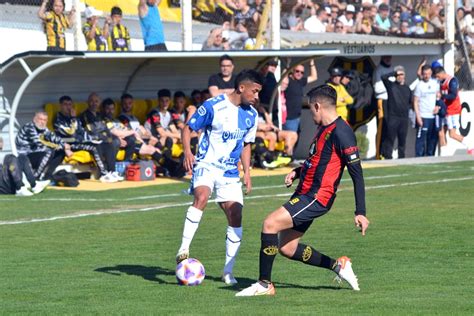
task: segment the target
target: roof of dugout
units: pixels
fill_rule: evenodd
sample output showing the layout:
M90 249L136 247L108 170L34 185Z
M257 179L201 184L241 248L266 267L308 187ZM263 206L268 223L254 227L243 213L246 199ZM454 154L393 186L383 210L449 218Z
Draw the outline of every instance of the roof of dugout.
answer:
M16 153L14 142L15 130L28 119L46 103L56 102L59 96L67 94L75 100L85 100L90 92L94 91L104 96L120 96L124 91L129 91L137 98L148 98L155 95L157 90L166 87L173 91L182 90L189 93L192 89L201 89L207 86L209 74L218 72L218 65L216 61L225 52L220 51L212 52L191 51L187 52L123 52L119 53L97 52L68 52L59 54L44 52L28 52L15 55L0 66L1 79L0 86L3 86L3 95L11 106L1 115L9 117L9 138L12 152ZM301 60L313 57L339 55L340 51L336 49L316 49L312 50L264 51L225 51L233 58L236 65L236 72L245 68L254 68L270 57L290 57Z

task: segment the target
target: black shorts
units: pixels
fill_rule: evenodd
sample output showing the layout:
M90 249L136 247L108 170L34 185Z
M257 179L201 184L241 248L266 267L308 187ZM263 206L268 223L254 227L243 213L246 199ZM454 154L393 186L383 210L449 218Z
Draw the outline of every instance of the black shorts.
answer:
M320 204L316 199L311 196L305 195L298 195L294 194L283 206L290 214L292 218L293 222L293 229L300 232L305 233L307 229L311 226L313 220L325 214L330 210L326 207Z

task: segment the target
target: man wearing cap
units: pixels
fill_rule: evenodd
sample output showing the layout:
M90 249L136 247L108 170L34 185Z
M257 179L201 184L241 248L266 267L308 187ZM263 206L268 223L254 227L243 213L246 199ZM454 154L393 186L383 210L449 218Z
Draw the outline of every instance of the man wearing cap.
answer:
M383 3L381 3L378 9L378 12L376 16L375 21L374 27L378 34L384 34L390 31L391 26L390 22L389 13L389 8L387 4Z
M145 51L167 51L161 19L158 7L161 1L162 0L139 0L138 10L145 48Z
M386 88L388 97L387 100L387 113L388 115L386 120L387 124L387 135L383 145L383 154L385 159L392 159L393 148L395 140L397 140L398 146L398 158L405 158L405 147L409 120L408 115L409 111L412 107L413 94L406 82L405 77L405 70L403 66L399 65L394 67L394 71L386 74L381 77L382 81ZM395 77L395 81L389 80L390 77Z
M344 14L339 17L338 20L343 23L346 32L349 33L353 33L354 31L354 19L355 9L354 5L350 4L349 3L346 7Z
M93 6L88 6L85 10L85 15L87 20L82 29L84 36L85 36L89 52L90 51L106 51L107 40L106 40L109 34L109 28L111 21L109 17L106 20L102 29L98 26L98 17L102 15L102 12L97 10Z
M335 89L337 93L336 111L339 116L347 122L348 116L348 112L347 105L351 105L354 101L351 95L350 96L342 83L341 85L341 80L343 72L341 68L335 67L329 70L330 78L327 84Z
M121 25L122 19L122 11L120 7L116 6L111 9L111 23L109 32L110 36L108 38L108 51L129 51L131 47L130 44L130 35L128 29L122 23Z

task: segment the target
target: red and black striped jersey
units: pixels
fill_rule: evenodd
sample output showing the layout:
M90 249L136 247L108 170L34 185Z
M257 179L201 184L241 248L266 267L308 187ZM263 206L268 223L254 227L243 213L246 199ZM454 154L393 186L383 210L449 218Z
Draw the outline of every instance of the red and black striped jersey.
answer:
M317 132L316 136L310 148L309 156L301 167L295 170L299 176L299 183L295 193L300 194L309 195L317 199L319 203L329 208L332 204L336 196L336 192L342 176L345 167L346 165L353 182L354 186L356 205L356 214L365 215L365 191L363 175L355 134L349 125L339 117L328 126L319 126Z

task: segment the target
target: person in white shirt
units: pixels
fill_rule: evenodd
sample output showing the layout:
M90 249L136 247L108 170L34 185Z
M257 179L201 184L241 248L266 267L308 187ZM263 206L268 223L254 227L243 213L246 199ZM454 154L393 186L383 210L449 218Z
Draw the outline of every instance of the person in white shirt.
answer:
M237 280L233 277L233 268L242 238L242 217L243 197L238 165L241 160L244 173L243 179L247 195L251 190L250 166L251 144L254 142L258 123L258 114L254 107L259 101L259 94L263 84L263 77L257 72L253 70L244 70L236 77L234 93L222 94L207 100L195 113L188 122L182 133L182 138L184 153L184 166L188 171L193 170L192 186L194 193L194 201L187 211L183 230L182 241L176 257L178 263L188 258L190 245L199 225L205 207L214 188L216 192L216 201L226 214L228 222L226 244L226 258L223 273L223 281L227 284L236 284ZM190 143L191 131L202 131L196 156L192 154Z
M437 101L440 91L440 86L436 79L432 79L432 70L430 65L424 65L422 68L422 77L415 89L414 94L414 109L416 117L416 124L417 130L415 148L415 153L417 157L426 156L434 156L438 139L438 134L436 126L435 117L439 110L439 106L437 106Z
M343 23L346 32L349 33L353 33L354 31L354 21L355 7L351 4L347 5L347 6L343 15L339 16L338 20Z
M320 8L316 11L316 15L312 15L307 19L305 20L304 25L304 29L310 32L315 33L325 33L327 25L328 15L327 11L323 8Z

